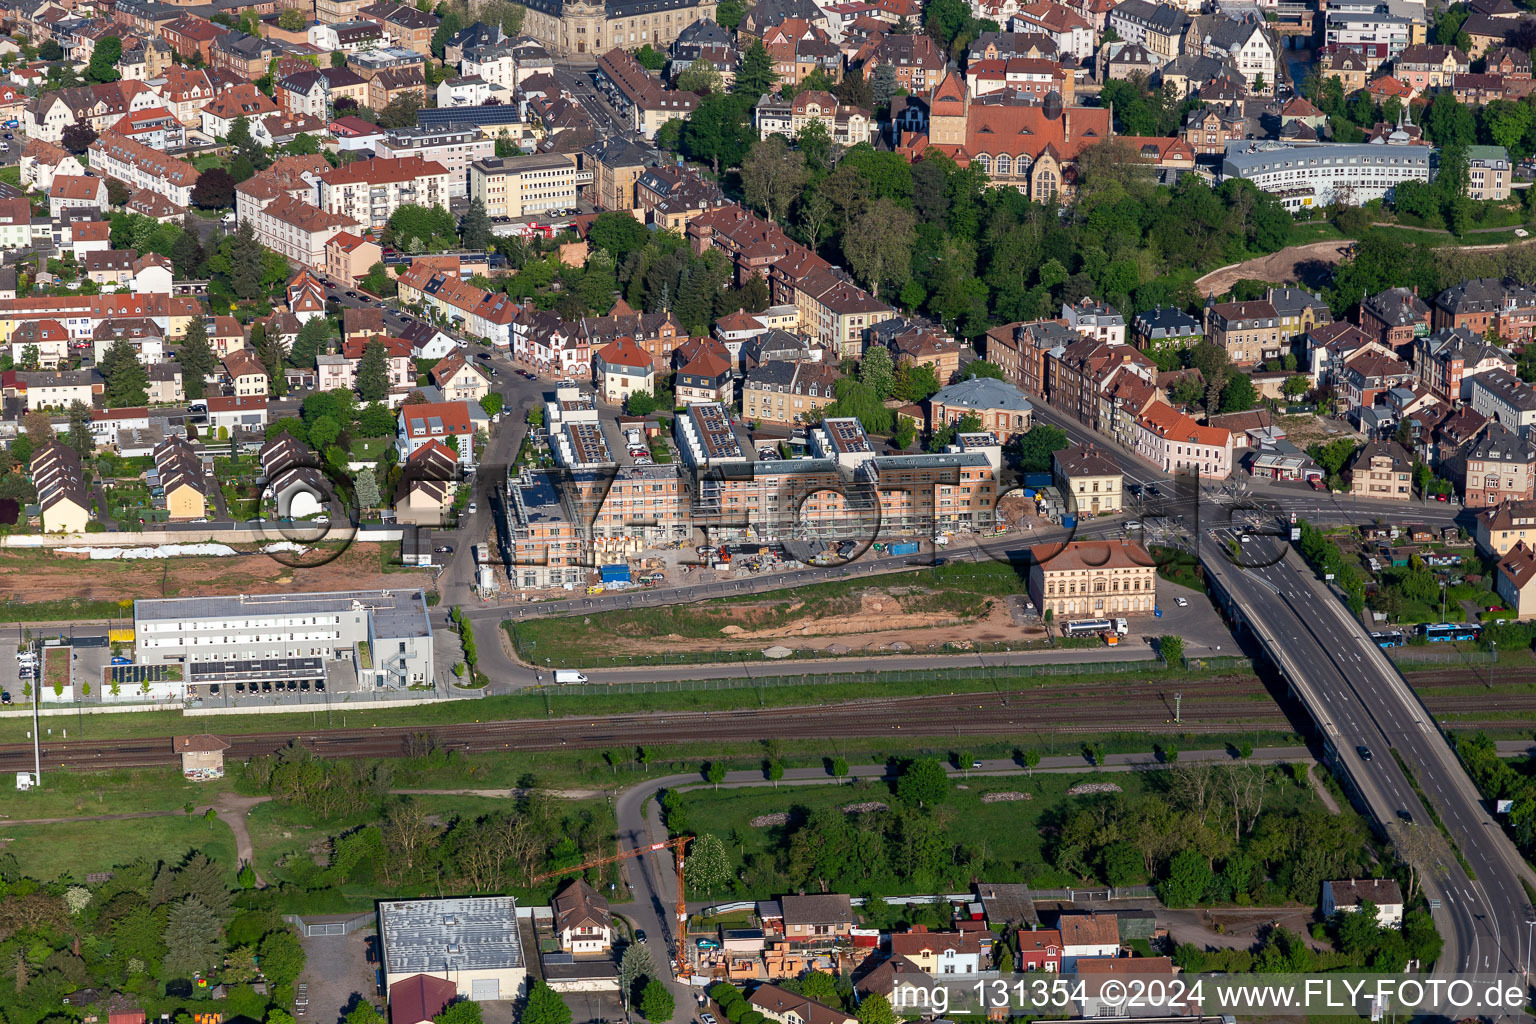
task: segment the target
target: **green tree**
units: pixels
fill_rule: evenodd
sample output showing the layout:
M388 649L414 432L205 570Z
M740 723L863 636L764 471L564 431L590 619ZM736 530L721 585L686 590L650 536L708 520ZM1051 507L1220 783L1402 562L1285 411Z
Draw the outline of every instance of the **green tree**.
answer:
M356 389L358 394L365 402L382 401L389 392L390 381L386 350L382 342L376 338L369 341L358 363Z
M722 85L722 78L719 72L710 61L701 57L696 59L686 68L678 74L675 83L677 89L704 95L721 91Z
M761 40L756 38L742 56L732 91L750 97L754 103L763 95L772 91L777 79L772 59Z
M146 405L148 398L148 382L147 373L130 342L125 338L119 338L104 353L100 367L105 383L104 403L110 408L132 407Z
M1208 859L1195 850L1185 849L1176 854L1169 863L1167 877L1159 887L1159 893L1165 905L1175 908L1192 906L1202 901L1211 887L1213 873Z
M1257 401L1257 395L1250 377L1244 374L1235 374L1229 378L1221 393L1220 409L1222 413L1245 411L1253 408Z
M440 60L444 59L446 44L464 28L462 19L457 10L450 7L443 13L441 21L430 40L430 47L432 54Z
M1140 850L1133 842L1122 840L1104 848L1101 856L1103 880L1111 886L1120 887L1138 884L1143 881L1145 876L1143 856Z
M76 398L70 405L67 411L69 426L64 443L82 457L88 456L94 451L95 445L90 431L91 407Z
M896 390L896 373L889 351L882 346L877 345L869 348L864 354L859 364L859 381L871 390L882 400L892 397Z
M1047 472L1052 470L1054 452L1068 448L1070 443L1065 431L1048 423L1037 422L1020 439L1021 468L1027 472Z
M670 1021L675 1011L675 1003L673 995L664 983L659 979L652 977L647 982L642 991L639 1003L639 1009L642 1016L655 1024Z
M709 762L705 765L704 771L705 779L712 784L717 792L720 783L725 779L726 769L724 762L717 759Z
M994 363L981 359L976 359L967 364L961 375L961 379L988 378L1000 380L1006 380L1003 371Z
M381 499L380 490L373 469L365 466L356 475L354 485L357 504L360 509L371 509L379 507Z
M483 1016L480 1004L473 1000L461 999L451 1003L433 1018L434 1024L482 1024Z
M897 1024L897 1018L888 998L881 992L872 992L864 997L860 1002L856 1014L859 1024Z
M332 323L327 317L315 316L306 321L300 328L287 357L291 366L302 368L308 368L316 366L317 355L326 348L333 335Z
M843 249L851 267L876 298L883 284L902 284L909 277L914 239L915 222L912 212L896 205L892 200L882 198L876 200L867 211L855 220L851 230L843 239Z
M122 77L116 66L122 56L122 42L119 36L104 36L95 43L85 74L86 81L93 83L108 83L117 81Z
M264 249L256 239L252 223L248 220L243 220L232 238L229 256L229 270L230 284L237 297L244 299L253 299L261 294L264 256Z
M296 8L286 8L279 12L278 27L286 31L303 31L309 22L304 13Z
M845 757L838 755L831 758L831 772L834 777L840 780L848 776L849 770L849 764Z
M897 780L896 795L906 805L922 808L940 803L946 798L950 790L949 778L940 762L933 758L918 758L905 764Z
M666 55L662 52L657 50L647 42L634 52L634 56L639 63L648 70L653 72L662 70L666 63Z
M630 942L625 947L620 959L619 974L621 994L627 1002L635 999L637 987L642 979L655 975L656 970L647 945L640 942Z
M1157 643L1157 651L1167 666L1171 668L1181 664L1184 648L1184 639L1181 635L1172 634L1159 637Z
M753 144L746 160L739 169L744 195L748 202L764 212L770 220L779 221L793 199L801 193L809 177L803 153L790 149L785 139L779 135L772 135Z
M297 936L290 930L284 929L268 933L259 943L259 960L264 974L279 985L289 985L296 981L302 972L306 962L306 954Z
M505 400L504 396L498 392L489 392L479 400L481 408L487 415L493 417L503 410Z
M222 959L222 947L219 939L220 923L210 908L196 897L186 897L172 904L166 919L163 941L165 952L163 963L166 974L171 978L188 979L197 974L208 974Z
M530 988L526 1003L520 1018L520 1024L571 1024L572 1012L561 995L548 986L543 980L537 980Z
M460 231L462 244L466 249L484 250L489 248L493 239L491 223L484 204L480 199L473 199L461 222Z
M51 63L62 60L64 56L61 45L55 40L50 39L43 42L38 49L38 58L44 62Z

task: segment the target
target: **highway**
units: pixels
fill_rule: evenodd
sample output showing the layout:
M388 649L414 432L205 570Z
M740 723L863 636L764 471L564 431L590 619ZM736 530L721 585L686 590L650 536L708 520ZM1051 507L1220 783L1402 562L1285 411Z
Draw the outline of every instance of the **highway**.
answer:
M1446 944L1439 971L1521 973L1529 951L1524 948L1526 924L1534 914L1522 883L1532 872L1489 814L1431 715L1381 649L1296 553L1286 551L1281 541L1255 536L1242 549L1243 568L1228 559L1225 534L1203 533L1200 539L1201 562L1239 609L1237 613L1278 664L1318 726L1329 755L1380 828L1406 853L1414 850L1427 898L1441 901L1433 912ZM1433 836L1411 831L1436 828L1392 751L1410 767L1475 876L1470 876Z

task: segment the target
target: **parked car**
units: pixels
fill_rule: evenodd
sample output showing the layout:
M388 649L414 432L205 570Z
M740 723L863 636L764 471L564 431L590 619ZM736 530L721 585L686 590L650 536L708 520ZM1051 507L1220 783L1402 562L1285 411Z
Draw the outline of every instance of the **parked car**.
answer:
M1178 596L1174 598L1176 606L1181 607L1188 607L1188 600L1184 597Z
M11 705L13 702L12 694L8 691L0 691L0 704L7 705Z

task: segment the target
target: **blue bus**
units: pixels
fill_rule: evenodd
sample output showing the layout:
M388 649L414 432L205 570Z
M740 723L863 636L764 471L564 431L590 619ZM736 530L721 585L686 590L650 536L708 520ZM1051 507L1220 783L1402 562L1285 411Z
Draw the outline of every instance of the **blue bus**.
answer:
M1382 649L1406 645L1406 639L1402 631L1386 631L1378 632L1372 631L1371 636Z
M1430 642L1448 642L1455 641L1476 640L1480 637L1481 627L1476 624L1441 623L1437 624L1420 625L1420 633Z

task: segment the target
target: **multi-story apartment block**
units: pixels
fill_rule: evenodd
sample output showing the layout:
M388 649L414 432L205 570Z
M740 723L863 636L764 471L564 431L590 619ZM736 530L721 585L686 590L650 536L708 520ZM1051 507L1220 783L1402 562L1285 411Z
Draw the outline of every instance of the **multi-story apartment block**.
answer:
M430 126L389 130L385 140L375 144L375 153L381 157L400 159L412 156L441 165L447 171L447 194L449 198L462 198L468 195L469 166L475 161L495 157L495 139L481 138L481 133L473 128L441 127Z
M415 156L400 158L377 158L345 164L320 175L318 181L318 206L326 212L346 217L367 228L382 228L400 205L448 206L448 172L440 163Z
M765 93L754 109L755 124L761 139L777 133L793 140L807 124L815 121L821 123L833 141L842 146L852 146L872 141L878 126L870 113L860 107L840 104L830 93L817 90L803 90L787 101L772 93Z
M1407 181L1429 182L1431 149L1424 146L1301 142L1287 143L1249 140L1228 143L1221 178L1245 177L1262 190L1277 196L1288 211L1325 207L1330 204L1361 205L1376 199L1389 198L1397 184Z
M596 82L628 124L644 138L653 140L662 125L673 119L686 119L698 105L698 96L694 93L663 88L629 51L616 48L601 55L597 62Z
M1078 515L1118 514L1122 510L1123 492L1123 470L1108 452L1092 444L1078 444L1053 454L1053 478L1063 494L1071 494Z
M1144 351L1156 352L1185 349L1198 344L1204 339L1204 331L1200 320L1177 307L1159 307L1137 314L1133 322L1132 332L1136 345Z
M1508 503L1527 502L1536 496L1536 449L1528 435L1521 435L1496 422L1488 424L1483 434L1464 454L1463 491L1464 503L1468 508L1479 509Z
M133 189L144 189L162 196L181 207L191 206L191 194L200 175L193 165L111 132L103 132L89 147L92 168L99 173L119 180Z
M1468 175L1467 195L1472 199L1501 202L1509 199L1511 182L1512 162L1507 151L1503 146L1481 145L1467 147Z
M1513 372L1516 363L1508 353L1467 327L1445 327L1415 338L1413 362L1418 382L1426 386L1445 402L1466 401L1470 396L1470 381L1477 375L1498 368Z
M1520 342L1530 340L1536 332L1536 289L1514 282L1507 282L1492 278L1476 278L1466 280L1441 292L1433 300L1432 326L1437 331L1449 328L1462 328L1479 335L1485 335L1491 329L1503 341Z
M801 362L769 361L753 367L745 375L742 387L742 406L744 419L775 425L799 425L812 420L827 406L836 400L835 385L840 376L836 370L819 362L805 361Z
M1494 368L1470 378L1470 407L1491 421L1515 433L1522 438L1529 438L1536 423L1536 390L1505 369Z
M1279 313L1269 301L1257 300L1248 302L1212 303L1206 306L1206 333L1211 342L1223 348L1234 366L1249 367L1279 357L1289 348L1290 338L1281 331Z
M252 205L245 216L262 245L314 270L324 270L327 265L326 247L339 233L360 231L362 226L347 216L322 209L284 194L264 203Z
M512 219L566 212L576 208L579 188L591 180L591 172L579 170L575 154L549 154L504 158L483 158L472 161L468 168L468 194L470 199L482 202L491 217Z

